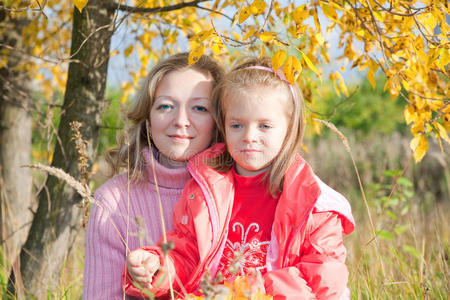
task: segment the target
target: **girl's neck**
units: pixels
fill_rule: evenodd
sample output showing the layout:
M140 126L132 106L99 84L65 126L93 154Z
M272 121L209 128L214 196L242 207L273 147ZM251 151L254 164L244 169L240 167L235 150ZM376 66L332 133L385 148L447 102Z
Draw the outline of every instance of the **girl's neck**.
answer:
M236 163L236 173L241 176L248 177L250 177L258 175L267 171L270 167L270 165L264 168L257 170L247 170L240 166Z

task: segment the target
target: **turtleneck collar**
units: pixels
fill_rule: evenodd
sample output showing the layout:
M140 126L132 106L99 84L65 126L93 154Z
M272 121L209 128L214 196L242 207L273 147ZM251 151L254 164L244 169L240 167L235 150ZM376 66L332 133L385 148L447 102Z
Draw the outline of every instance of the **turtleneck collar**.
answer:
M173 188L184 188L185 184L191 177L185 166L184 167L171 169L164 166L159 163L154 153L152 153L157 182L160 187ZM152 162L152 157L151 159L149 148L145 147L142 151L147 171L148 179L151 183L155 184L154 180Z

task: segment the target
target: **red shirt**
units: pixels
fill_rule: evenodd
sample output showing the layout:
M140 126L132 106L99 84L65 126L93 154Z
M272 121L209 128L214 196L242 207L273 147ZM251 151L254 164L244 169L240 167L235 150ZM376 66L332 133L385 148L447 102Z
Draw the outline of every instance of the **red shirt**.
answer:
M220 263L219 269L227 280L234 275L240 275L251 274L258 270L262 274L266 273L266 258L267 250L271 237L271 231L276 207L278 199L272 197L268 191L267 185L267 181L263 181L264 173L251 177L246 177L238 175L233 168L232 173L234 177L235 189L235 193L233 207L229 227L228 237Z

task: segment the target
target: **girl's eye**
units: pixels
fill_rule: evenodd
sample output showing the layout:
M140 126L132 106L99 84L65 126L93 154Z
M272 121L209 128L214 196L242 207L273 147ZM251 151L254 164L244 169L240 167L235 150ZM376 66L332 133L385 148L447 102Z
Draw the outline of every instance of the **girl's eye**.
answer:
M262 124L261 123L260 128L265 129L269 129L272 127L270 125L266 124Z
M202 112L206 112L209 110L204 106L196 106L193 108L195 111Z
M236 123L235 124L231 124L230 127L234 129L238 129L242 127L240 124Z

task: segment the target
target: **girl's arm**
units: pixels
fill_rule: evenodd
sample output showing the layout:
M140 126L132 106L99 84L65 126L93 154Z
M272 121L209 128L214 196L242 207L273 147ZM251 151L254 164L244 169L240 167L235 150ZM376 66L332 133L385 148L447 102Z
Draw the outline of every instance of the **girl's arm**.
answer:
M187 197L187 188L190 182L188 182L177 204L174 208L173 217L173 223L174 227L173 231L167 233L167 239L169 243L173 243L174 248L168 252L166 257L162 251L163 245L163 238L159 241L158 246L146 247L140 248L160 256L161 267L151 283L152 288L148 290L157 297L168 295L170 291L170 287L169 276L172 282L172 285L175 291L181 291L181 285L186 283L193 271L199 262L199 257L195 229L192 221L188 222L186 220L193 220L190 206L195 205L192 200ZM146 295L133 284L129 274L123 280L124 291L127 295L141 297Z
M345 291L348 279L348 271L345 264L346 252L343 242L343 229L339 214L332 212L318 212L313 213L308 223L307 233L304 244L302 253L300 253L300 262L295 265L268 272L264 275L265 287L268 294L274 295L274 299L340 299Z

